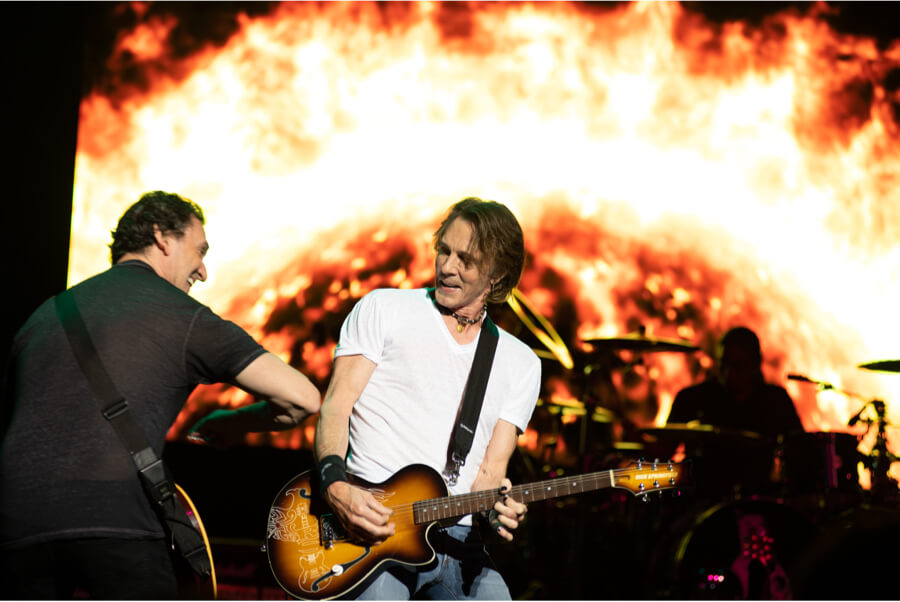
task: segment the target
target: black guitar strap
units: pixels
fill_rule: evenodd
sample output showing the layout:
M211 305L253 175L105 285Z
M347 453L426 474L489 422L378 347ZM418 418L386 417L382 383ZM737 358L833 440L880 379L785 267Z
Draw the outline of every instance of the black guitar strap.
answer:
M148 443L145 436L129 411L128 403L118 391L98 355L79 311L71 290L66 290L55 297L55 307L77 361L90 383L103 415L112 425L135 463L143 486L168 532L172 542L194 571L203 576L211 575L212 569L203 536L193 527L184 508L175 496L176 490L169 478L164 464Z
M447 472L447 483L452 486L456 484L460 469L465 463L466 457L471 447L480 413L498 339L498 329L489 316L485 315L472 366L465 389L463 403L454 433Z

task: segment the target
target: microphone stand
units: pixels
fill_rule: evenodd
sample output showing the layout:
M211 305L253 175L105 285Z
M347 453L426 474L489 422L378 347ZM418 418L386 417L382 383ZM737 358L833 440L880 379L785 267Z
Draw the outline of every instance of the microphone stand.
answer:
M871 429L874 423L877 427L876 440L870 453L863 457L863 464L869 470L871 477L871 495L875 501L884 502L895 502L900 494L898 490L898 482L889 475L889 471L891 463L900 459L888 450L886 428L888 423L886 417L886 403L876 399L869 402L848 422L848 426L852 426L861 420L860 416L865 409L870 406L874 408L877 418L863 420L867 426L866 435Z

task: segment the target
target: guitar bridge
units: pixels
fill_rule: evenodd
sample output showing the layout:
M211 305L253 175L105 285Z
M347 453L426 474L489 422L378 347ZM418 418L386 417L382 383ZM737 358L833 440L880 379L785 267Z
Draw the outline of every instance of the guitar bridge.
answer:
M346 539L346 532L338 519L332 514L324 514L319 517L319 526L320 544L327 549L331 549L336 541L341 541Z

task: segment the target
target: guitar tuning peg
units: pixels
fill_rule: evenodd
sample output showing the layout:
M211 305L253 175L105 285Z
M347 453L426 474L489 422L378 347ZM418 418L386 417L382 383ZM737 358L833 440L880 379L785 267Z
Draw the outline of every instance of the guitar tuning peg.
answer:
M644 503L648 503L649 501L649 500L646 493L644 494L639 496L642 502Z

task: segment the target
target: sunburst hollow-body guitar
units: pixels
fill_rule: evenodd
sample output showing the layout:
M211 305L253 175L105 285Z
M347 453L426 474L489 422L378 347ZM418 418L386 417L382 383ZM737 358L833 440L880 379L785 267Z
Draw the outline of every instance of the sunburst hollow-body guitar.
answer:
M380 569L393 563L411 566L421 566L430 563L436 555L428 540L428 532L435 525L469 514L491 509L501 497L496 489L449 496L443 478L430 467L416 464L405 467L382 483L373 484L351 476L351 484L367 489L383 504L393 510L392 520L396 533L378 546L360 546L349 540L337 518L317 494L313 471L304 472L287 483L278 494L270 510L267 528L267 551L271 570L280 586L293 597L309 600L327 600L348 594L375 577ZM683 466L677 463L638 463L632 466L514 486L508 495L519 501L527 503L611 487L626 489L637 495L683 486Z

